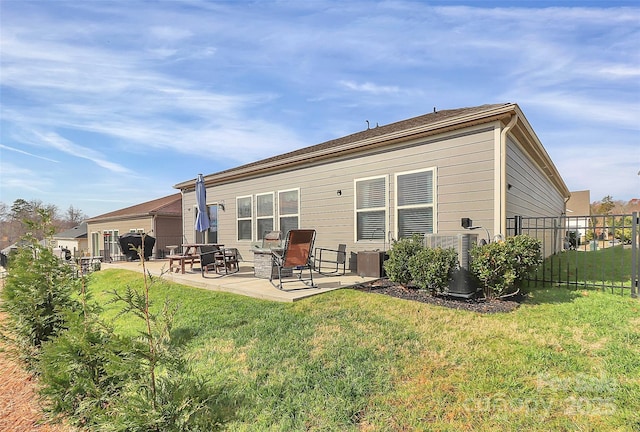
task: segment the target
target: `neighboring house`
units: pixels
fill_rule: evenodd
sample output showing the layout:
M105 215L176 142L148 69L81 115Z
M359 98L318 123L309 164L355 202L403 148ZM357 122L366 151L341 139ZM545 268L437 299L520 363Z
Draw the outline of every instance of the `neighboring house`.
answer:
M156 240L152 257L162 258L167 252L167 246L182 244L182 197L180 192L172 195L157 199L87 219L88 247L93 256L103 256L113 259L122 259L123 255L118 242L119 237L127 233L144 233L153 236Z
M573 240L575 235L576 243L571 245L573 247L579 246L585 242L586 233L590 225L591 208L590 203L590 191L588 190L571 192L571 196L567 202L566 207L566 225L569 239Z
M53 246L56 248L67 249L71 252L73 256L86 256L89 252L87 234L87 222L82 222L81 224L68 230L54 235L53 238Z
M565 211L565 203L570 194L559 173L518 105L508 103L440 111L366 130L341 138L205 176L209 211L215 221L215 227L205 240L238 248L245 259L251 259L252 245L261 240L264 232L274 229L284 232L293 228L314 228L317 232L316 246L335 248L340 243L346 243L349 252L389 249L393 240L417 233L433 233L451 235L466 232L461 226L461 218L469 218L484 230L475 231L481 238L487 230L490 236L506 234L507 218L515 216L561 216ZM188 242L197 239L194 224L197 211L193 179L175 185L183 194L183 234Z

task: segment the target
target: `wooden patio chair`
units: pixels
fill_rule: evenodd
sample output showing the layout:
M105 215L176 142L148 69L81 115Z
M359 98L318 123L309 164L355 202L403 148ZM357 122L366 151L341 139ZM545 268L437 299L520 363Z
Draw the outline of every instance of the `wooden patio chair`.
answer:
M320 248L315 248L314 259L314 267L317 272L323 275L344 275L346 272L346 244L339 244L338 249ZM323 264L329 264L336 268L331 271L327 271L323 272L322 269Z
M279 283L278 288L283 290L283 283L301 281L311 287L316 287L313 281L311 255L316 233L314 229L297 229L288 231L285 242L284 249L281 253L277 251L272 251L272 255L273 265L277 268ZM283 281L283 277L287 277L286 273L282 270L290 270L292 274L296 279L287 281ZM303 277L303 270L309 270L309 278ZM270 281L273 285L273 272L271 272ZM294 270L299 273L293 275Z

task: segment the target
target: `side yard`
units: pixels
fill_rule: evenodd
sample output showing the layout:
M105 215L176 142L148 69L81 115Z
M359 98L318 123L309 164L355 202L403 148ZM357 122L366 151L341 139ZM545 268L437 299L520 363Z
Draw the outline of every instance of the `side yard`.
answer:
M292 304L279 304L166 283L153 289L157 307L166 296L179 307L174 329L174 343L181 345L195 371L205 376L216 390L222 430L541 430L640 430L640 301L596 291L552 288L534 290L524 304L510 313L486 314L457 310L348 289L341 290ZM108 299L105 290L141 284L139 274L114 270L95 273L91 287L95 298L103 305ZM121 316L115 320L119 332L134 334L139 323ZM104 311L104 317L115 318L119 308L113 304Z
M165 298L179 307L172 332L172 343L181 349L195 373L207 379L214 393L216 416L206 430L339 430L368 431L437 430L547 430L640 431L640 304L638 300L593 290L570 290L558 287L535 289L516 310L489 314L449 308L351 289L338 290L295 303L276 303L159 281L151 291L155 309L159 311ZM0 351L0 365L3 377L0 389L0 430L69 431L60 425L39 425L39 406L35 401L31 378ZM95 300L105 307L102 316L115 324L118 333L136 336L142 325L140 321L119 313L121 305L107 303L111 298L107 290L125 291L127 287L142 287L141 274L114 268L92 274L90 288Z

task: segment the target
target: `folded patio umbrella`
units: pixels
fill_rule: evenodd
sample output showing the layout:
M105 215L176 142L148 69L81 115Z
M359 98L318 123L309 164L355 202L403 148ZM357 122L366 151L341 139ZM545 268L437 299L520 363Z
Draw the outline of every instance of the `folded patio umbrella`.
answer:
M198 212L196 217L195 226L195 230L199 232L206 231L210 226L210 221L208 215L208 211L206 203L206 188L204 182L203 174L199 174L195 186L196 201Z

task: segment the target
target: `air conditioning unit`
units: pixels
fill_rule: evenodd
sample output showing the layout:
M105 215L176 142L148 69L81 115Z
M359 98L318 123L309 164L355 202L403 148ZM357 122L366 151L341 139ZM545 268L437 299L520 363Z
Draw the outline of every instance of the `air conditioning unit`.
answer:
M479 288L470 272L470 256L469 252L472 246L477 244L478 238L478 234L471 234L465 233L463 234L451 235L429 234L424 237L425 246L431 248L435 248L439 247L445 249L453 248L457 252L459 264L459 269L454 272L453 278L450 282L447 294L454 297L471 298L478 292Z

